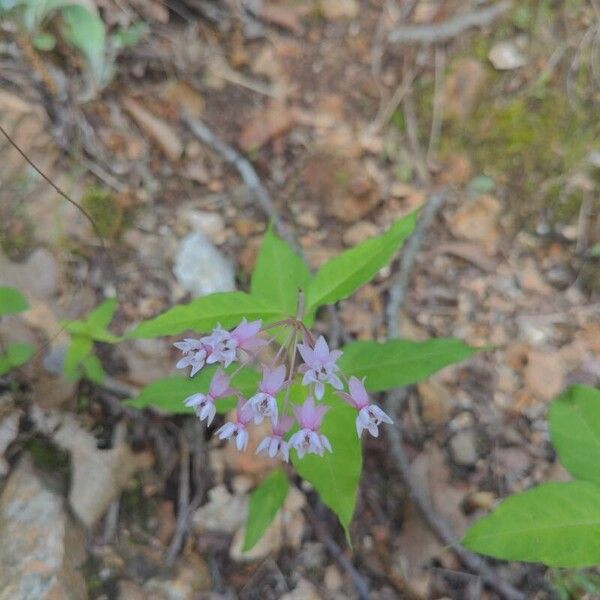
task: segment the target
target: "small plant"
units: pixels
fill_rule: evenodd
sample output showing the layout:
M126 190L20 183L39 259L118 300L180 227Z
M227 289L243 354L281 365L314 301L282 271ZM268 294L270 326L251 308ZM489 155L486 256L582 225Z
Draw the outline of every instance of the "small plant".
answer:
M56 15L59 19L59 30L63 39L79 51L83 56L87 65L88 87L83 100L89 99L104 88L113 78L115 71L115 62L118 55L124 48L137 44L147 28L143 23L137 23L128 28L123 28L108 34L104 23L99 15L73 0L0 0L0 16L7 15L14 17L22 31L30 38L31 43L38 51L52 51L56 44L55 35L47 30L47 26Z
M0 348L0 376L5 374L13 368L18 367L28 361L35 352L35 348L29 343L17 343L10 344L5 348ZM28 303L19 291L11 287L0 287L0 319L4 316L12 314L16 314L26 311L29 307Z
M551 437L561 463L574 477L574 481L546 483L506 499L489 515L476 522L468 531L463 541L465 546L477 552L500 559L540 562L553 567L586 567L600 564L600 390L576 384L552 402L549 413L549 421Z
M115 343L121 340L106 329L112 319L117 306L117 299L107 299L88 314L84 320L64 322L62 324L70 335L71 341L66 353L63 370L66 377L71 380L75 380L84 377L96 383L101 383L104 379L105 373L101 363L97 356L93 354L93 342Z
M171 376L149 384L131 404L137 407L156 406L170 413L194 413L210 427L216 413L227 413L236 407L235 417L216 430L218 438L232 442L239 451L247 450L251 425L269 421L272 431L259 442L255 451L291 463L298 475L310 483L339 518L349 541L349 527L353 516L362 466L361 437L365 430L378 437L380 424L393 422L372 400L369 394L417 382L445 366L471 356L476 351L455 339L436 339L420 342L399 339L386 342L351 342L339 350L330 348L325 338L310 331L320 307L347 298L387 264L416 224L414 213L394 223L388 231L334 257L313 275L289 246L269 229L264 239L251 280L250 292L216 293L173 308L137 326L127 337L149 338L192 331L208 335L187 337L174 345L183 353L176 367L190 370L191 377ZM287 473L278 468L260 484L251 497L244 549L249 550L260 538L284 502L289 485Z

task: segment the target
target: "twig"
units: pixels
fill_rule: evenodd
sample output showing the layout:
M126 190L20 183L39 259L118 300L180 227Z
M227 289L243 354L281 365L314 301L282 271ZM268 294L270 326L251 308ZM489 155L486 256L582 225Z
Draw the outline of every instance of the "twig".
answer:
M388 36L388 41L392 43L409 43L414 42L431 43L442 43L458 36L472 28L480 28L489 25L510 8L511 3L504 0L496 4L459 15L442 23L400 26L393 29Z
M102 540L103 544L109 544L114 537L117 529L120 503L120 494L113 501L109 507L105 520L104 530ZM112 447L114 448L125 441L126 433L126 427L124 421L120 420L115 427L112 438Z
M417 485L412 475L409 461L403 447L400 427L389 427L388 433L392 455L412 501L423 519L442 543L452 548L463 564L472 571L480 575L484 582L507 600L525 600L525 595L501 578L478 557L461 546L450 526L435 510L425 492ZM398 273L394 279L386 311L389 338L395 338L399 336L398 312L406 295L406 291L417 256L423 242L428 226L442 206L448 192L441 191L433 194L424 209L412 235L406 244ZM395 414L402 391L386 393L385 406L389 414Z
M426 155L426 162L430 169L438 147L441 135L444 98L444 74L446 59L445 49L439 46L435 48L435 74L434 93L430 134L428 147Z
M406 95L411 91L413 82L416 74L413 70L410 70L397 87L392 95L386 104L381 106L379 111L375 118L369 126L369 133L376 134L386 125Z
M418 123L416 115L416 111L413 97L408 93L402 101L405 121L406 131L413 155L413 162L421 181L426 184L430 183L430 176L421 147L419 140L419 136Z
M332 538L322 524L313 510L310 506L306 506L305 509L318 537L327 548L331 555L350 576L352 579L359 597L362 600L369 600L370 596L368 585L362 576L352 564L350 560L346 557L337 543Z
M190 499L190 452L188 443L183 432L180 432L180 469L179 480L178 503L178 515L174 534L165 556L165 561L168 566L172 566L181 548L186 531L188 527Z
M279 216L268 192L261 182L255 170L248 160L246 159L233 148L222 141L201 121L193 118L187 114L183 114L182 120L189 128L193 135L216 151L223 159L238 171L242 179L261 208L272 221L279 234L294 247L298 246L291 233Z

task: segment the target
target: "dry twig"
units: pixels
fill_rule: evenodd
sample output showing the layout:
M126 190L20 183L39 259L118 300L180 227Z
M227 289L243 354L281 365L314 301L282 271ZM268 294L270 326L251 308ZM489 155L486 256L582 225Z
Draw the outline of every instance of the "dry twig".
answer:
M452 548L463 564L472 571L478 574L486 584L507 600L524 600L526 596L496 574L480 557L473 554L461 546L450 526L435 510L425 492L416 483L412 475L409 461L403 447L400 427L389 427L388 433L392 455L412 501L423 519L442 543ZM433 194L423 210L417 226L405 246L398 273L394 278L386 311L389 338L399 337L398 313L405 298L408 283L428 227L442 206L447 196L447 191L441 191ZM386 395L385 401L386 411L390 414L395 414L402 392L391 392Z
M412 25L400 26L393 29L388 36L388 41L392 43L406 43L417 42L434 44L445 42L458 36L472 28L480 28L489 25L510 8L511 2L503 0L497 4L465 13L441 23L418 25Z

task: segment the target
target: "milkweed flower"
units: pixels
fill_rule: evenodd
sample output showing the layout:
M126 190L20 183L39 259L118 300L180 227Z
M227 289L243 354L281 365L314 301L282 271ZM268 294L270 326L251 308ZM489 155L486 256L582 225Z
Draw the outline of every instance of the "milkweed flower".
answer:
M298 453L299 458L303 458L306 453L315 453L322 457L326 448L330 453L332 450L330 443L326 436L319 432L319 428L322 420L329 407L324 405L315 406L313 398L309 396L302 406L298 406L294 407L294 412L297 420L300 426L300 430L292 435L289 441L289 446L295 448Z
M241 399L237 403L236 417L236 421L227 423L218 429L216 433L221 440L230 439L234 439L238 451L245 451L247 447L249 436L246 426L252 421L253 417L252 411L244 407L245 401Z
M277 402L275 396L280 391L284 384L286 373L286 369L285 365L280 365L273 370L263 366L263 378L259 386L259 392L250 398L246 404L253 411L255 424L261 423L264 417L270 417L276 426L278 418L278 411Z
M393 420L378 406L370 404L368 395L364 385L364 377L362 381L353 375L349 380L349 393L344 392L338 393L342 398L352 406L359 411L356 420L356 425L357 433L360 438L364 429L368 429L369 433L374 437L378 437L379 433L379 425L383 422L392 424Z
M207 347L208 351L206 362L208 364L220 363L224 368L228 367L236 358L236 353L237 343L230 332L224 329L219 324L213 330L210 335L201 338L202 343Z
M272 435L264 438L257 447L256 454L264 453L273 458L279 454L285 462L289 462L289 443L284 440L283 436L287 433L294 423L294 419L290 416L282 416L279 420L277 424L273 426Z
M252 322L248 322L246 318L243 318L240 324L230 333L238 348L250 353L262 347L268 343L266 340L258 335L261 329L262 324L262 320L256 320Z
M192 366L190 376L194 376L205 364L208 353L208 351L201 339L187 338L180 342L173 343L177 349L182 350L183 356L176 364L176 369L183 369Z
M214 403L217 399L226 397L231 395L236 391L229 387L230 377L224 373L220 368L215 373L211 381L207 394L199 393L194 394L186 398L184 402L185 406L194 408L197 416L201 421L207 418L207 426L211 424L216 413L216 408Z
M329 383L333 387L338 390L343 389L343 385L336 373L339 369L336 362L343 353L338 350L330 351L327 343L324 337L320 336L317 340L313 349L307 344L298 344L298 350L305 363L300 366L299 370L304 373L302 384L307 385L314 384L314 390L315 396L319 401L323 398L325 387L325 383Z

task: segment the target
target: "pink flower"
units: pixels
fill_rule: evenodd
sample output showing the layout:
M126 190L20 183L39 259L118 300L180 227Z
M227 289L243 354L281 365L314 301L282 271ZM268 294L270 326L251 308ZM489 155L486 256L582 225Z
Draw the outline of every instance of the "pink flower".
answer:
M182 369L191 366L190 376L194 376L197 372L201 370L206 361L207 354L207 350L201 340L191 338L187 338L183 340L185 341L173 343L175 347L182 351L184 356L176 363L176 369Z
M284 416L279 419L278 424L273 426L272 435L265 438L261 441L256 450L256 454L263 452L272 458L279 454L285 462L289 462L289 444L283 438L283 437L293 425L294 419L289 416Z
M368 429L369 433L374 437L378 437L379 432L378 427L383 422L393 424L392 420L382 409L375 405L370 405L368 395L364 385L364 377L362 381L353 375L349 381L349 389L350 393L342 392L339 395L352 406L359 411L356 421L357 436L361 437L363 430Z
M194 408L200 420L207 419L207 425L210 426L216 413L216 408L214 403L217 399L226 397L232 395L235 391L229 387L230 377L224 373L220 368L215 373L210 384L208 394L199 393L189 396L184 402L186 406Z
M314 349L305 344L299 344L298 349L304 361L299 370L304 373L302 384L307 385L314 384L315 395L318 400L322 400L324 393L324 384L328 383L338 390L343 389L343 385L339 377L335 374L339 369L336 362L343 353L338 350L330 351L328 345L323 336L320 336L315 344Z
M237 347L248 352L251 352L267 344L267 341L258 335L261 329L262 321L258 320L251 322L247 322L247 318L243 318L240 324L231 332L231 337L237 342Z
M327 437L320 433L318 430L324 415L330 407L322 405L316 406L314 401L310 395L303 405L294 407L294 412L300 426L300 430L291 436L289 442L289 446L297 450L299 458L303 458L306 453L313 453L323 456L324 450L333 451Z
M236 418L236 422L228 422L218 429L216 433L221 440L234 438L238 451L244 451L247 447L249 435L246 427L252 420L253 416L251 412L244 407L244 400L240 399L237 405Z
M202 343L206 346L208 353L206 360L207 364L219 363L225 368L229 366L236 358L237 341L232 336L230 332L221 328L220 323L213 330L210 335L201 338Z
M285 365L280 365L274 369L263 367L263 379L259 386L259 392L249 399L246 405L253 410L255 424L261 423L264 417L270 417L276 426L278 418L278 411L277 402L275 397L284 384L286 373L286 369Z

